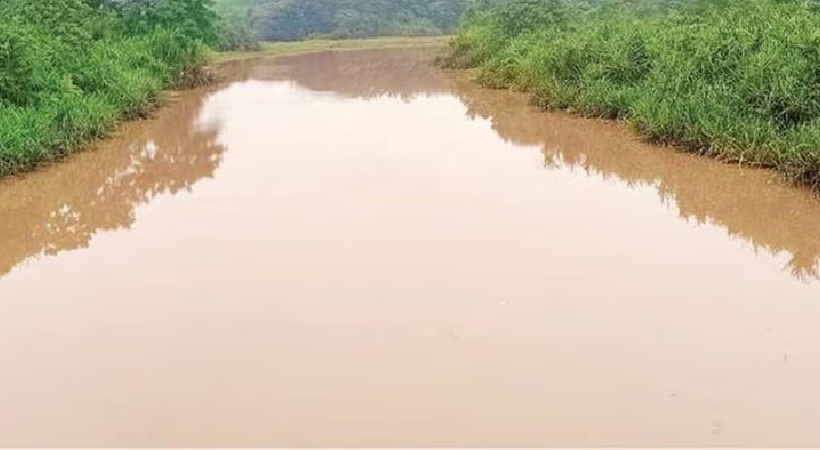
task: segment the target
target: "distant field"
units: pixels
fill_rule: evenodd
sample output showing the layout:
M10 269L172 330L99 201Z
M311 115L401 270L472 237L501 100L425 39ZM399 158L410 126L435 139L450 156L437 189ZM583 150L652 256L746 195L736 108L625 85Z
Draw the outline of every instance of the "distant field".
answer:
M446 46L449 42L452 36L435 36L431 37L384 37L349 40L312 40L289 42L262 42L262 50L253 52L244 51L236 52L216 52L212 60L219 62L241 59L299 54L332 50L356 50L390 48L404 48L438 46Z

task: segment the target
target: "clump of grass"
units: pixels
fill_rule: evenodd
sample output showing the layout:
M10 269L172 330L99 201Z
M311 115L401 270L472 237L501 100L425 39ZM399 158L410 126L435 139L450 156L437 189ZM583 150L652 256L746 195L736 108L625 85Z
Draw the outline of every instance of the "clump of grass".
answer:
M158 0L150 2L124 2L101 0L1 0L0 5L0 155L0 176L28 169L42 162L61 157L80 147L90 139L103 136L120 120L141 117L155 106L161 89L181 82L189 82L206 57L205 45L214 34L208 27L217 20L210 12L207 0Z
M816 187L820 186L820 9L815 1L800 0L692 1L604 1L591 6L567 0L514 0L501 4L487 4L470 13L456 38L444 63L458 67L478 67L480 82L492 87L510 87L532 92L539 106L566 109L589 116L629 120L645 138L734 161L777 168L796 179Z

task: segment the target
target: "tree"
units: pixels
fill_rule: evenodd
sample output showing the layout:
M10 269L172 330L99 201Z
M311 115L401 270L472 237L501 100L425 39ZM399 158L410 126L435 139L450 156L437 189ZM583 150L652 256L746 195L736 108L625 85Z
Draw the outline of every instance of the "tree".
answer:
M394 35L441 34L453 31L470 0L219 0L219 8L230 9L237 3L252 10L257 19L258 32L261 37L268 40L298 40L316 36L347 38L381 35Z

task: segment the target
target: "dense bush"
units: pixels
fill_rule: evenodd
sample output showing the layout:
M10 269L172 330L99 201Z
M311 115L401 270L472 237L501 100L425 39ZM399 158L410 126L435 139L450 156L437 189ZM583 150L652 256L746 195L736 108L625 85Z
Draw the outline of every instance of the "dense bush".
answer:
M258 13L250 7L247 0L217 0L215 5L217 11L221 17L222 25L221 35L217 46L220 51L232 51L236 50L251 51L261 50Z
M455 66L480 68L479 79L488 85L531 91L542 106L572 110L587 115L631 120L641 134L653 140L683 145L687 148L731 160L776 167L810 184L820 185L820 12L816 2L801 0L691 1L669 2L614 1L589 4L557 0L514 0L499 4L489 4L469 13L453 44L447 63Z
M203 62L204 44L213 42L217 35L216 18L204 0L1 0L0 5L0 176L25 169L39 162L61 156L92 138L105 134L118 120L143 114L154 102L159 91L179 79L180 75Z

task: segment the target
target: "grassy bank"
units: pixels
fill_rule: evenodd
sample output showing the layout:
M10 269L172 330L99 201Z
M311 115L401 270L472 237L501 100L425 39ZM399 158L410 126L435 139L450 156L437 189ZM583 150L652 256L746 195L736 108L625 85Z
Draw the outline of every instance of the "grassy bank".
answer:
M338 51L398 48L445 47L451 40L451 36L435 36L433 37L383 37L343 40L312 40L288 42L262 42L260 51L247 51L219 52L215 53L213 59L218 62L252 58L282 56L334 50Z
M90 139L105 135L118 121L141 116L154 105L161 90L178 82L204 61L207 54L204 43L216 37L216 17L209 11L207 0L157 0L127 3L105 0L1 0L0 5L0 140L0 177L29 169L40 163L61 157L80 147Z
M777 168L796 179L816 187L820 186L820 8L815 1L791 0L701 1L623 1L579 2L571 0L515 0L502 4L487 2L470 12L453 43L450 54L444 62L452 66L478 68L479 81L488 86L514 88L532 92L537 102L544 107L565 109L589 116L626 119L647 139L734 161Z

